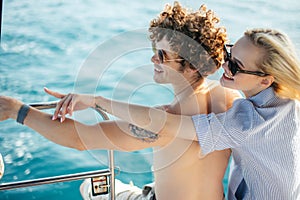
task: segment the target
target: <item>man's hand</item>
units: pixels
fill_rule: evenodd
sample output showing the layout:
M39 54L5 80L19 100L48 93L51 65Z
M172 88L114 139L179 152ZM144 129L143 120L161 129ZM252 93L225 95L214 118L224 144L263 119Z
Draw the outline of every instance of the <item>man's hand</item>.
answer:
M5 96L0 96L0 121L2 121L6 120L10 118L15 119L17 118L18 112L23 103L13 98Z

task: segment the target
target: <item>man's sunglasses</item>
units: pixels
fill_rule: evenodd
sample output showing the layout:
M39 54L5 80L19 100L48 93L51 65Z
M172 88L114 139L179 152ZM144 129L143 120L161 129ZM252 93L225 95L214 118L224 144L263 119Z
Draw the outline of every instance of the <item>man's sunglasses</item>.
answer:
M157 49L153 48L153 51L155 54L157 50L157 52L160 64L163 64L165 62L180 61L183 61L184 60L183 58L171 59L165 59L165 51L161 49Z
M259 71L253 71L243 70L239 67L237 62L231 59L231 52L226 49L229 48L230 48L234 45L230 44L226 44L225 46L224 44L224 53L225 51L224 57L224 61L227 62L228 60L228 67L233 77L236 73L241 73L255 75L262 77L269 75L269 74L264 73Z

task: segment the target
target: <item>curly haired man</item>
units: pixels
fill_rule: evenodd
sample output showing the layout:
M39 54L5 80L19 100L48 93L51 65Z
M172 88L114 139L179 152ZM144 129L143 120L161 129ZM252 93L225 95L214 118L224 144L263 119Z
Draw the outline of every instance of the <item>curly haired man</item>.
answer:
M223 59L223 51L226 40L226 30L222 27L217 27L219 20L211 10L207 10L204 4L195 12L189 11L184 8L176 1L173 6L167 5L157 18L152 20L150 23L149 31L154 53L151 60L154 64L154 74L153 78L157 83L164 84L172 84L175 96L173 101L170 105L162 106L161 109L165 109L169 112L178 114L193 115L198 113L223 112L229 108L235 98L240 97L237 93L231 90L222 88L218 82L206 79L208 75L213 73L221 66ZM118 199L154 199L153 195L158 199L171 199L186 200L203 199L207 200L212 199L223 199L223 187L222 182L230 154L230 150L216 151L203 158L199 157L199 144L194 141L170 138L169 140L164 140L140 128L129 124L130 134L140 139L145 144L141 147L153 147L153 165L155 181L155 187L146 198L141 191L131 190L124 191L118 194ZM118 139L108 134L112 142ZM130 144L131 148L138 145L135 141L134 144Z

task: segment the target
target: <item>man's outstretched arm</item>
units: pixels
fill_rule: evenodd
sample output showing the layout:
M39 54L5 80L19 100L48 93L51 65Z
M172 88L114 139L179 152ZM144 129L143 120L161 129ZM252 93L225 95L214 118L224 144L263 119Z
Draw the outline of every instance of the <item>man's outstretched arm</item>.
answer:
M130 123L131 124L140 128L147 131L150 135L157 134L161 137L170 139L176 137L189 140L197 140L196 133L192 120L191 116L177 115L171 114L167 112L160 109L127 103L109 99L99 96L90 95L84 94L62 94L45 88L45 91L49 94L57 98L61 99L56 108L53 117L55 121L60 115L62 123L66 118L66 114L72 115L73 111L84 109L90 107L98 108L119 118Z
M165 111L155 108L138 105L125 103L123 102L112 100L99 96L95 98L95 107L100 109L122 119L143 129L148 130L159 135L163 137L167 137L171 138L178 137L183 139L192 140L197 140L196 132L191 116L188 116L171 114Z
M93 149L110 149L128 151L138 150L154 146L162 146L168 143L171 139L164 137L159 137L156 135L151 135L152 138L148 138L150 132L146 131L124 121L106 121L93 125L86 125L72 119L65 119L63 123L58 120L52 120L52 115L40 111L30 107L23 123L48 139L60 145L80 150ZM0 121L5 120L9 118L13 119L17 119L19 111L23 103L15 99L8 97L0 96Z

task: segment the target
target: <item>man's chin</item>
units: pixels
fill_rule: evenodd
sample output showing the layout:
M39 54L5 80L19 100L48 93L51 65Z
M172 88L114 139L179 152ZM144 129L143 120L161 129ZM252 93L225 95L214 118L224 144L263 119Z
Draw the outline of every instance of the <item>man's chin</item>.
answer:
M153 78L154 82L156 82L157 84L161 84L165 83L163 80L157 79L155 77Z

